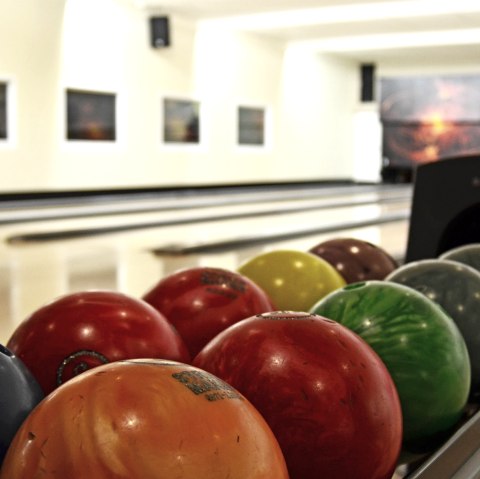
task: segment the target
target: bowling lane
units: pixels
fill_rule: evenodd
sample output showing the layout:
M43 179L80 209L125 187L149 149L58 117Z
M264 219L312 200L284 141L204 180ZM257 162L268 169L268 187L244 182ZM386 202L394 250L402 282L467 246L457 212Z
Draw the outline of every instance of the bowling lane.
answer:
M35 201L25 198L16 201L0 200L0 226L20 223L57 221L86 218L90 221L97 216L112 218L108 221L114 224L117 215L124 216L128 214L137 215L139 219L154 220L160 215L168 221L169 215L181 221L200 220L224 214L269 214L274 210L295 210L323 208L333 208L355 204L367 204L373 202L393 202L410 199L411 195L411 188L407 186L393 185L391 187L379 186L374 189L371 185L333 188L327 187L287 189L270 188L264 192L239 191L235 190L223 196L217 191L210 193L200 192L198 196L181 191L176 196L172 193L146 198L131 194L131 199L93 196L85 198L66 198L63 204L60 199L40 198Z
M403 185L342 185L332 186L318 185L314 186L304 185L287 185L256 186L220 187L194 190L188 188L173 190L159 190L143 192L128 191L124 194L104 192L90 192L83 194L71 192L63 196L59 194L38 194L0 195L0 224L33 221L40 221L102 215L110 215L130 213L144 213L171 210L193 209L247 204L255 205L267 202L321 199L332 200L336 198L341 202L346 199L361 200L391 198L408 195L411 187Z
M0 338L0 342L5 342L18 323L43 304L67 292L89 289L108 289L121 291L139 297L163 276L180 268L201 265L234 269L254 255L272 248L288 248L306 250L323 240L341 235L360 238L382 246L395 256L402 257L405 251L408 215L410 202L409 189L404 190L398 200L400 189L389 190L330 194L323 198L300 197L276 199L263 198L255 203L227 205L228 199L219 206L189 209L107 215L36 222L8 223L0 226ZM126 227L115 232L89 235L28 239L29 235L107 227ZM374 224L386 216L388 221L378 225ZM26 241L12 241L12 238L26 237Z

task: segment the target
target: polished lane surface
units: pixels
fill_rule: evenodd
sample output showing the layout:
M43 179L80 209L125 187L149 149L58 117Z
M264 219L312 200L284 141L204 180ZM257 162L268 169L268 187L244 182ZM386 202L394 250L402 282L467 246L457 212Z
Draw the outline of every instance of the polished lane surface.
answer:
M285 248L307 250L321 241L340 236L348 236L367 240L383 247L394 256L401 259L405 251L411 193L411 186L383 185L352 185L298 188L266 188L225 191L203 191L197 196L192 192L178 195L140 196L126 200L124 196L98 198L93 201L73 198L61 205L57 198L46 201L3 202L0 206L0 342L6 342L17 324L40 306L65 293L90 289L109 289L140 297L162 277L181 268L203 265L234 270L242 263L255 255L270 249Z

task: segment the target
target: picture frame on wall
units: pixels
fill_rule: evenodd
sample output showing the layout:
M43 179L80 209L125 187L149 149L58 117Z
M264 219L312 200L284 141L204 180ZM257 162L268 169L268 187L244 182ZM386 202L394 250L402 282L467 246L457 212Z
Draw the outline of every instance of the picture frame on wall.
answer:
M7 140L9 135L8 126L8 108L9 108L7 99L8 95L8 83L5 81L0 81L0 140Z
M7 77L0 77L0 147L9 149L17 147L17 105L16 82L14 79Z
M199 100L181 97L168 96L162 98L162 124L161 131L163 145L171 145L190 146L200 145L201 141L201 104Z
M66 89L66 141L104 142L115 142L117 139L117 99L115 93L72 89Z
M239 105L237 108L237 145L240 147L245 147L262 148L266 146L267 140L267 112L265 107L261 106L253 106Z
M480 76L476 74L451 74L449 75L430 75L387 77L380 79L380 119L382 127L382 146L383 168L384 172L409 170L413 172L418 165L448 158L477 154L480 148L480 114L479 101ZM413 173L408 177L411 182Z

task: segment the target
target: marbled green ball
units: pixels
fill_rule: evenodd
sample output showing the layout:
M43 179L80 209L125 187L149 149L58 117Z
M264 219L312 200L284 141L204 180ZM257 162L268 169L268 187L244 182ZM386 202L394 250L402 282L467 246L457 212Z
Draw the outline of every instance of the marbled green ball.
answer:
M422 294L407 286L384 281L369 281L349 285L333 292L320 300L312 307L310 312L324 316L340 323L357 333L376 351L387 367L397 387L402 407L404 434L404 445L425 448L441 435L449 432L459 421L464 411L470 391L470 362L465 342L456 325L443 309Z

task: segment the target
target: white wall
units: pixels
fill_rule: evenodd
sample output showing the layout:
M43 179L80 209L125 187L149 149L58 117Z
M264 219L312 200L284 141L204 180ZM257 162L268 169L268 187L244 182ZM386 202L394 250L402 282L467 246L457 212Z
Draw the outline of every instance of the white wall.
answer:
M3 0L0 6L0 78L11 78L18 94L18 137L15 145L0 145L0 160L9 173L0 176L0 191L35 189L95 188L126 186L147 186L351 178L354 172L352 115L356 105L358 67L356 62L288 48L280 41L253 35L231 33L196 24L182 18L170 17L172 45L164 50L149 47L148 14L134 7L129 0L67 0L63 21L63 0ZM65 88L116 92L118 100L118 142L65 142ZM161 98L166 95L198 99L202 104L201 146L168 148L161 144ZM236 147L236 109L239 104L266 107L270 125L266 148L241 148Z
M2 0L0 7L0 81L7 81L11 88L11 97L12 103L8 105L10 115L8 127L11 135L11 141L0 143L0 190L29 189L43 188L49 185L52 173L51 168L51 159L57 146L54 138L55 122L55 108L59 85L61 35L64 0Z
M149 47L148 13L134 7L132 0L1 0L0 5L0 81L9 81L12 95L10 141L0 141L0 192L26 190L155 186L348 178L369 181L379 180L381 163L381 132L376 104L358 104L359 66L357 61L310 52L266 37L228 32L170 15L172 45L164 50ZM65 141L65 88L116 92L118 101L118 141L114 143ZM168 148L161 144L161 98L168 95L197 99L202 104L201 121L202 144L196 147ZM236 109L239 104L265 107L270 121L266 148L241 148L236 147ZM377 77L407 75L480 72L480 65L438 64L422 59L414 60L392 56L377 65Z
M353 178L353 130L352 115L357 101L358 67L355 62L337 57L326 55L313 54L309 51L292 46L286 50L282 71L283 87L281 102L282 109L280 119L282 126L282 137L284 141L278 160L279 165L284 172L290 171L291 175L300 178Z

